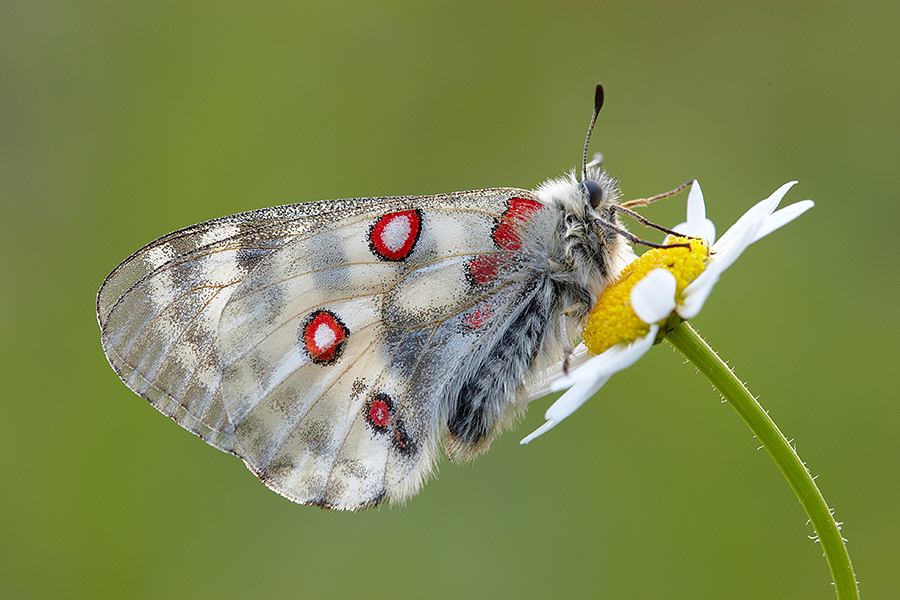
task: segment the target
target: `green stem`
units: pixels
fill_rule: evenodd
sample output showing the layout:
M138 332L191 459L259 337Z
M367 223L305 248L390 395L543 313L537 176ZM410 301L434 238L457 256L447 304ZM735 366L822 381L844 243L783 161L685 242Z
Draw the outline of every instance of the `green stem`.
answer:
M858 588L848 553L837 524L820 491L794 449L762 407L730 369L687 322L682 322L664 336L676 348L703 374L738 413L770 455L787 480L806 512L822 546L831 571L838 600L859 599Z

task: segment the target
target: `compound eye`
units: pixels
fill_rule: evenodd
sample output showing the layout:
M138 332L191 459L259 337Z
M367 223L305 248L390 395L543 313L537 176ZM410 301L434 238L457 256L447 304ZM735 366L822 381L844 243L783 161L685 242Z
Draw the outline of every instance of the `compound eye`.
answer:
M585 180L582 185L592 207L596 209L603 201L603 189L597 181L593 180Z

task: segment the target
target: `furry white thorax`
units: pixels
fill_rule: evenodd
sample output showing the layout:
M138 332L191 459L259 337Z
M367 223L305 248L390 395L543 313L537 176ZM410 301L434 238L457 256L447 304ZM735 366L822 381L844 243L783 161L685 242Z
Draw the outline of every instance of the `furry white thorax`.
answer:
M598 219L624 229L616 214L609 209L618 203L621 196L617 181L602 168L589 166L587 170L587 180L596 181L603 193L602 200L595 209L586 198L583 184L578 179L574 170L561 177L547 180L534 191L538 199L547 206L556 208L561 214L565 231L563 235L555 237L556 247L547 248L551 261L559 261L556 277L591 289L595 298L626 265L631 252L626 240L614 231L597 223Z

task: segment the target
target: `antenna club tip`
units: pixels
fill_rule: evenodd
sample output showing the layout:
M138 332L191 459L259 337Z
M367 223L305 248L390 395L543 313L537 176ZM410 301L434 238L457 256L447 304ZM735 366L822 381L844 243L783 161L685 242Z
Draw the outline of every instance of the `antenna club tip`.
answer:
M593 112L586 137L583 155L582 170L582 181L585 181L587 177L587 160L588 150L592 133L597 117L602 106L604 97L602 84L597 82L594 102L595 104Z

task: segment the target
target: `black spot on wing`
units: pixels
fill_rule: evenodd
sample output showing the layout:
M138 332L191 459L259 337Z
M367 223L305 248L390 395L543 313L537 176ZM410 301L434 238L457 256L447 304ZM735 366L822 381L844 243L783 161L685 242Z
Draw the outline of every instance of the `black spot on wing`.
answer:
M271 249L242 248L237 251L235 259L239 269L246 273L250 272L259 262L262 259L270 253Z
M418 445L411 437L407 431L402 417L398 417L392 433L392 446L403 456L408 457L416 453Z

